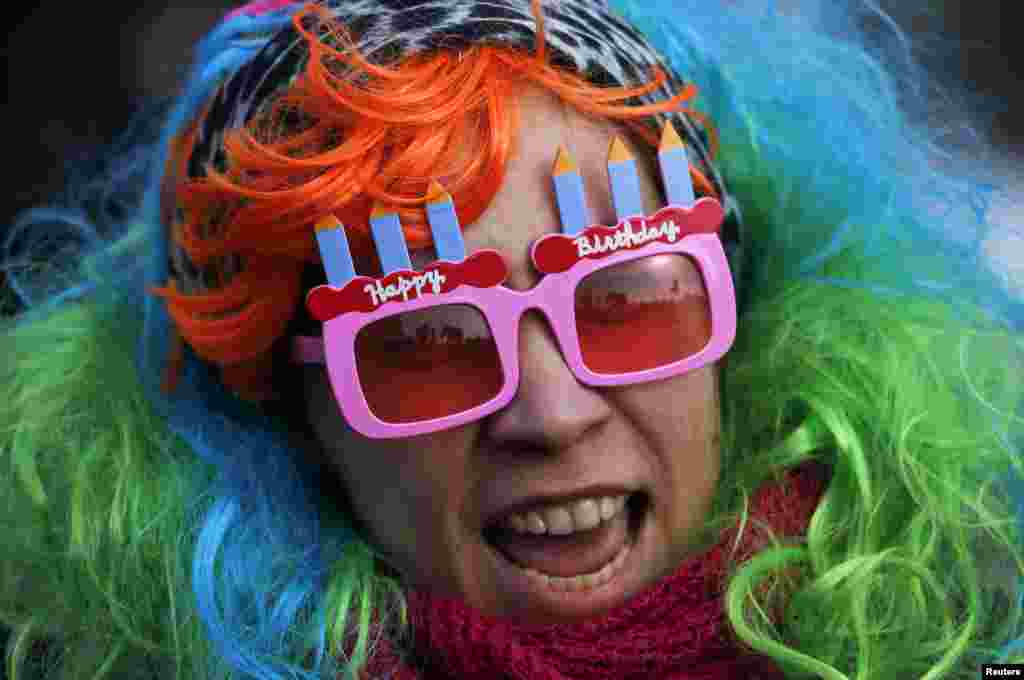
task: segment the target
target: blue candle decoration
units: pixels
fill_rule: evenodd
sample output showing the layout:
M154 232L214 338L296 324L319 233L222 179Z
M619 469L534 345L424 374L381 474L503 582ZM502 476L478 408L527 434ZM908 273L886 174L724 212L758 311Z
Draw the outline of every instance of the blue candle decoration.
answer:
M372 234L384 276L398 270L413 270L408 249L397 213L389 211L381 204L375 203L370 220Z
M333 215L329 215L320 219L315 226L316 236L323 265L330 285L337 287L342 287L356 275L347 238L344 231L344 225Z
M613 140L610 149L608 159L608 170L613 201L618 221L635 216L643 216L641 196L635 161L625 146L620 137L616 136Z
M453 199L440 183L433 180L428 190L426 209L434 241L434 245L437 259L453 262L462 262L466 256L465 246L460 225L454 207Z
M685 145L671 123L666 121L659 146L658 159L669 205L688 207L693 204L695 196L689 168L689 163Z
M582 179L575 161L564 145L560 145L552 174L555 193L561 220L562 232L569 235L575 235L583 231L589 224L589 218Z

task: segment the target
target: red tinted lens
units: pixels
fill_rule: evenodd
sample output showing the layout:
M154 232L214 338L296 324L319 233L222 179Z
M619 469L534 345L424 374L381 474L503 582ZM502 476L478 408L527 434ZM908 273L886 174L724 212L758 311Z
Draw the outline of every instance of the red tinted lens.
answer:
M382 421L391 424L405 424L435 419L460 413L484 404L499 393L504 379L499 354L485 317L473 306L458 304L436 306L384 318L369 324L360 330L355 339L355 357L358 377L370 411Z
M583 364L591 371L602 374L623 374L653 369L674 363L697 354L709 343L711 335L711 319L710 302L699 267L691 257L681 254L660 254L637 259L600 269L581 280L575 292L575 315Z

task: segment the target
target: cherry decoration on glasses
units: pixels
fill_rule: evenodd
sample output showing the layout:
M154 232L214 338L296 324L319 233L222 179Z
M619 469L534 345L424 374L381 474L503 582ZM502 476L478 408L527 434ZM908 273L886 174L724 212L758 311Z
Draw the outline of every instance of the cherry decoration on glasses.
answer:
M538 238L531 247L531 262L544 277L529 291L517 291L503 286L509 271L504 256L490 248L467 255L452 200L436 180L430 187L426 207L438 259L418 271L414 270L397 215L377 206L371 217L371 230L384 274L378 278L356 275L342 224L331 215L318 222L315 233L329 282L308 292L306 307L323 325L323 338L293 337L293 358L296 362L326 364L331 386L345 419L353 429L370 438L394 438L441 431L481 419L501 409L515 397L519 381L518 324L526 310L536 309L547 318L567 366L582 383L593 386L628 385L673 377L715 362L731 348L736 332L735 294L728 262L718 234L724 215L721 203L709 196L695 201L685 147L670 123L665 124L658 156L669 205L644 217L635 162L618 137L612 141L607 169L618 223L613 227L589 224L581 175L564 147L560 148L552 177L563 231Z

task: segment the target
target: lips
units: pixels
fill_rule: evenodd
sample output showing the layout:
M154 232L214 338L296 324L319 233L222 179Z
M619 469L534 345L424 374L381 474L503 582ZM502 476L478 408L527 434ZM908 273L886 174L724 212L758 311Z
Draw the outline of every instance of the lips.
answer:
M627 514L622 512L615 518L592 529L565 535L542 534L538 535L521 533L509 530L498 530L489 536L491 543L507 558L518 566L531 569L550 576L569 577L596 572L613 559L625 544L629 537Z
M565 506L584 499L617 498L635 493L639 489L615 485L592 485L570 493L534 496L506 504L494 510L484 513L485 518L483 526L488 529L494 529L515 515L526 515L531 512L554 506Z
M530 569L545 575L557 577L574 577L596 572L613 560L623 547L632 541L636 523L641 512L641 494L632 494L633 502L629 502L623 511L594 528L562 535L548 533L536 534L515 531L497 524L484 532L485 538L507 559L520 568Z

